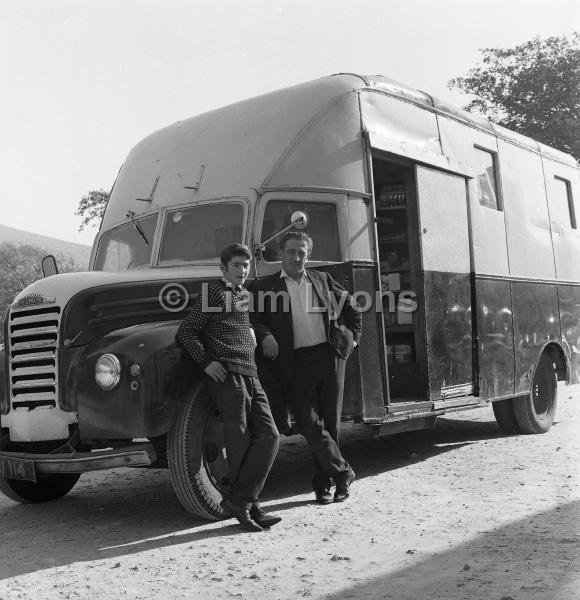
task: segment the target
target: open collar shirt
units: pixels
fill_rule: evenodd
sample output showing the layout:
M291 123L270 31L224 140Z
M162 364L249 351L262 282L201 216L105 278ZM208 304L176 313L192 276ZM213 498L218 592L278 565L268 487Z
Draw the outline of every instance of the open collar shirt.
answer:
M325 311L311 282L307 271L304 271L299 283L282 269L279 277L284 278L290 299L294 344L294 349L318 345L327 341L327 336L322 313Z

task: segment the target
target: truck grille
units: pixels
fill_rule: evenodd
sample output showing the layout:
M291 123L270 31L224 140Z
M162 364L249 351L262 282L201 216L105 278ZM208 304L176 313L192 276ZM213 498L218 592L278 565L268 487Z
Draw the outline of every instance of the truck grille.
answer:
M9 319L9 338L8 342L10 402L13 409L25 409L32 410L40 406L57 407L57 356L60 307L53 305L21 308L12 307Z

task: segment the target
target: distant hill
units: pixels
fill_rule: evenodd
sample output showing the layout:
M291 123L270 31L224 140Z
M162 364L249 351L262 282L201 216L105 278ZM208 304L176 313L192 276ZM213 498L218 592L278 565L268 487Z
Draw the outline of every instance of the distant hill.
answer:
M79 267L87 270L89 262L92 247L76 243L69 242L50 237L37 234L10 227L4 225L0 225L0 243L9 242L17 244L26 244L44 249L50 254L59 254L71 256Z

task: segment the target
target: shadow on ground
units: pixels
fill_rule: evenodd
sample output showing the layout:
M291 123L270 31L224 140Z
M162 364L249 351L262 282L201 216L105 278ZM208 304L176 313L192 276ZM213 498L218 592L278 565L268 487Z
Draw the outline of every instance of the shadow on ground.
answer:
M0 542L2 546L2 560L0 564L0 579L12 577L42 569L79 562L104 559L216 537L245 533L230 521L210 524L187 513L181 506L173 493L168 472L164 470L122 470L85 474L71 493L61 500L35 505L20 505L0 496ZM413 433L378 439L369 427L345 424L342 440L343 451L355 468L359 479L427 460L444 452L450 452L478 440L503 436L494 422L461 421L442 419L435 431ZM283 440L280 452L264 492L263 499L271 502L269 508L282 511L310 502L310 453L302 438L295 436ZM308 499L295 500L299 494L309 494Z
M374 600L463 599L538 598L554 599L577 598L574 587L577 576L578 554L580 539L576 533L565 530L566 524L577 522L580 515L580 502L574 502L516 521L483 534L446 552L436 554L409 567L376 578L364 584L345 589L336 594L326 596L327 600Z

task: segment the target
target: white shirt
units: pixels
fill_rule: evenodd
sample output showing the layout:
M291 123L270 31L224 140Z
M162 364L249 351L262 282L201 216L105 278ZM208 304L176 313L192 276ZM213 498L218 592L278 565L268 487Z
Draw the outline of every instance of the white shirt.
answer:
M285 279L291 303L291 307L294 343L294 349L317 345L327 341L327 336L324 324L323 315L325 309L322 305L306 272L302 275L300 283L293 279L282 269L280 277Z

